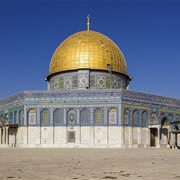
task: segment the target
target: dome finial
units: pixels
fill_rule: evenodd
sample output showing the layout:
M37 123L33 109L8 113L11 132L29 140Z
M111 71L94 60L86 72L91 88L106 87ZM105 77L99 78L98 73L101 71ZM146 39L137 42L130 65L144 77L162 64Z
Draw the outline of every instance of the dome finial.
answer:
M90 14L88 14L87 17L87 30L91 29L90 28Z

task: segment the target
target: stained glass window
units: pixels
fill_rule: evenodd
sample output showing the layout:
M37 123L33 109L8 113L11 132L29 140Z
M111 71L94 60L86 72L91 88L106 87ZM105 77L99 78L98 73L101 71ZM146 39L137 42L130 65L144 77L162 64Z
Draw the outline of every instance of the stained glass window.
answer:
M122 124L127 125L128 125L129 119L129 110L127 108L124 112L124 122L122 122Z
M11 111L10 116L10 123L13 124L13 113Z
M43 125L47 125L48 123L48 110L47 109L43 109L41 112L41 124Z
M179 116L180 115L176 114L175 119L177 122L179 120Z
M56 109L54 112L54 123L55 125L62 124L63 124L63 110L61 109Z
M109 124L116 124L117 122L117 110L115 108L111 108L109 111Z
M145 110L142 114L142 119L141 124L142 126L146 126L147 118L147 112Z
M35 109L31 109L30 111L29 109L28 116L28 123L31 124L35 124L36 122L36 110Z
M169 121L172 121L173 119L173 115L171 114L170 113L168 117Z
M21 109L19 112L19 124L23 125L23 113Z
M100 125L98 124L102 124L103 116L103 114L102 109L99 108L95 110L95 116L94 114L95 120L95 124Z
M138 111L135 110L133 113L133 124L135 127L138 123Z
M17 118L17 114L18 116L17 111L15 111L14 114L14 123L16 124L18 119Z
M87 125L89 122L89 116L90 118L89 114L89 110L85 108L86 109L82 109L80 113L80 119L81 125Z

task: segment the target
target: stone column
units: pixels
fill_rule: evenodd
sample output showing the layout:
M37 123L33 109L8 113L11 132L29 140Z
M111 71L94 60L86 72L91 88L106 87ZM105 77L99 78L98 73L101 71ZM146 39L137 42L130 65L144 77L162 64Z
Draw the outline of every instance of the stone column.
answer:
M106 143L108 147L109 144L109 130L108 125L106 131L107 134L107 138ZM80 130L80 132L81 132L81 131Z
M12 146L15 147L16 141L16 135L15 137L16 129L14 127L13 129L12 142Z
M133 127L129 126L129 147L132 147L133 141Z
M159 148L160 146L160 128L158 126L157 131L157 143L156 147Z
M142 128L138 127L138 145L141 145L142 143Z
M166 147L170 148L170 141L169 143L170 140L170 136L169 138L170 134L170 132L169 134L170 130L168 126L167 129L167 134L166 143Z
M146 136L146 145L145 143L144 147L150 147L150 142L151 144L150 140L151 142L151 128L148 128L146 131L147 135Z
M5 144L8 145L9 141L8 142L9 138L9 127L7 127L9 126L5 127L6 131L6 139Z
M173 150L174 146L174 136L171 130L171 134L170 137L171 135L170 142L170 148L172 148Z
M172 149L176 148L175 147L175 136L173 132L171 137L172 143Z
M173 139L175 139L174 143L175 141L174 145L175 144L174 148L177 149L177 143L178 137L177 139L178 134L176 133L174 133L175 138Z
M179 147L179 142L180 134L178 132L177 137L177 144Z
M121 126L121 147L124 147L125 145L125 126Z
M2 128L3 132L2 139L2 144L5 144L5 140L6 136L5 131L6 131L5 127Z

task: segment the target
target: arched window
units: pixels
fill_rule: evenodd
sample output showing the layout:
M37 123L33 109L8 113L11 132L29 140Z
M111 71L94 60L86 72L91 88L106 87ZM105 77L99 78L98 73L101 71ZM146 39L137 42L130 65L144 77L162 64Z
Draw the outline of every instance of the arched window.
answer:
M131 125L137 126L138 124L138 111L136 109L133 113L133 123L132 121L133 124Z
M177 113L175 116L175 121L178 121L179 119L179 115Z
M76 123L76 115L75 117L76 114L74 109L70 109L67 114L67 119L68 125L75 125Z
M111 108L109 111L109 124L116 124L117 122L117 110L115 108Z
M54 125L57 125L64 124L63 119L63 110L61 109L56 109L54 112Z
M155 121L157 118L157 117L156 113L152 113L151 116L151 121ZM161 115L164 116L164 114Z
M171 114L169 114L168 118L169 122L173 120L173 115Z
M23 125L23 113L21 109L19 112L19 124Z
M94 114L95 120L95 124L99 125L102 124L103 118L103 113L102 109L98 108L99 109L96 109Z
M145 110L142 114L142 117L141 126L146 126L147 120L148 116L147 118L147 112Z
M10 123L13 124L14 123L13 120L13 113L11 111L10 116Z
M122 123L122 124L127 125L128 125L129 121L129 110L127 108L124 112L124 119Z
M89 123L90 117L89 113L90 114L88 109L86 108L85 108L81 110L80 113L80 119L81 125L88 125Z
M32 109L28 111L28 124L32 125L30 124L36 124L36 110L34 109Z
M48 125L48 110L47 109L43 109L41 112L41 119L40 117L41 121L41 124L44 125Z
M15 124L19 123L17 122L18 120L17 115L18 117L18 114L16 110L14 113L14 124Z

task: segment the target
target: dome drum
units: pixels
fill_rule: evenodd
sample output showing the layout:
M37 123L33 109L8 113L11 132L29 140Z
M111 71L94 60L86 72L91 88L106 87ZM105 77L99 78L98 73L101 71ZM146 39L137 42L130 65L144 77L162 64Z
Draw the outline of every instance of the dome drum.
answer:
M80 70L60 73L55 75L56 76L52 76L48 82L49 86L48 89L51 90L60 91L58 90L73 89L120 89L127 89L129 82L128 78L125 75L117 73L111 73L111 74L107 71L100 71L94 70L94 71L86 69L78 69Z

